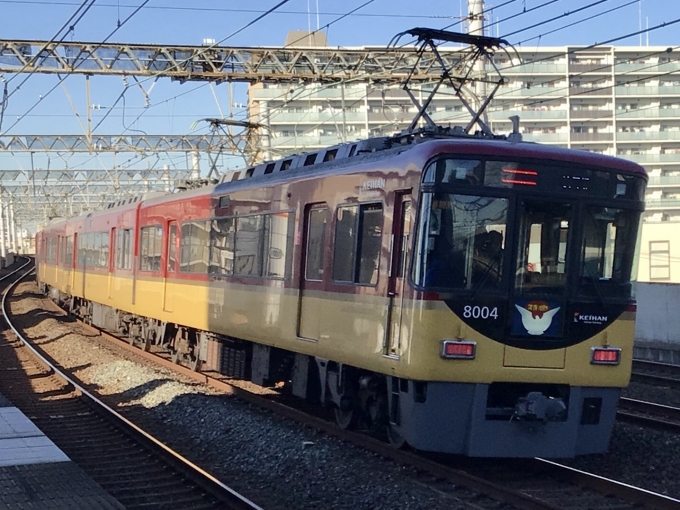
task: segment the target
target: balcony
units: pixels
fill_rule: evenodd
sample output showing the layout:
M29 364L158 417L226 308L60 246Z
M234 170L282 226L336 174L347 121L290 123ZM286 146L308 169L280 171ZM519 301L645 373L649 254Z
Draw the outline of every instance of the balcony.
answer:
M616 140L620 142L631 141L650 141L663 140L680 141L680 131L647 131L643 132L616 132ZM675 155L680 158L680 154Z
M582 73L605 74L611 74L612 68L611 64L602 63L598 64L569 64L569 73Z
M621 158L630 160L640 164L661 163L676 163L680 164L680 154L618 154L617 156Z
M660 187L663 186L680 186L680 176L650 176L649 179L648 186Z
M642 107L638 109L625 110L621 109L617 109L616 113L617 119L624 120L630 119L645 118L680 118L680 108L659 109L657 105L653 107Z
M579 96L585 95L590 96L612 96L612 87L604 85L603 86L585 87L573 86L569 88L569 93L572 96L580 95Z
M328 135L308 136L300 135L301 136L288 135L290 136L283 135L271 138L271 148L280 148L284 147L289 148L293 148L297 150L322 148L342 143L340 135ZM355 134L348 135L348 139L356 138Z
M680 86L635 86L631 87L621 86L615 86L615 92L616 96L652 96L650 95L659 96L676 95L680 94Z
M676 62L668 62L660 64L648 63L627 63L617 64L615 67L615 73L618 74L626 73L637 74L637 73L644 74L648 73L651 74L658 74L666 72L680 71L680 63Z
M255 101L268 100L293 101L298 100L309 100L328 99L341 100L342 92L339 88L321 89L316 90L310 89L297 89L279 88L277 89L252 89L249 91L250 99ZM344 95L345 100L355 100L364 98L367 91L363 88L345 88Z
M344 115L341 111L329 112L331 111L314 112L289 112L281 113L277 111L273 111L269 120L271 125L276 125L287 124L292 125L303 124L334 123L342 123L344 121L350 123L364 123L366 119L366 114L362 112L345 112Z
M496 121L508 121L508 117L515 115L518 115L522 121L558 120L566 120L567 116L567 110L504 110L502 111L494 111L488 112L489 120Z
M649 199L645 201L645 211L661 210L680 209L680 199L670 199Z
M528 63L512 67L509 66L505 67L499 67L499 69L503 75L516 75L514 74L523 75L558 74L566 75L566 65L564 64L537 63L530 62Z
M542 143L553 143L568 144L568 133L535 133L523 133L522 135L524 140L533 142Z
M572 132L570 138L572 142L609 142L613 141L613 133L576 133Z
M611 119L613 114L612 110L571 110L570 115L571 119Z
M555 97L562 98L564 95L564 88L559 86L554 87L544 87L520 88L504 89L502 93L503 95L503 99L514 97L531 97L542 98Z

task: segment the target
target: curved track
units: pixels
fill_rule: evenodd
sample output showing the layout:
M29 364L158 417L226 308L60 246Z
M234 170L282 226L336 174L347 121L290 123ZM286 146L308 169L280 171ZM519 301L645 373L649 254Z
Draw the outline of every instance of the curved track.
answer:
M612 508L614 504L617 509L649 508L668 509L679 507L680 501L642 489L570 468L556 463L540 459L532 459L509 461L466 459L419 455L406 451L396 450L383 442L367 435L339 429L335 424L303 411L231 384L213 374L199 373L174 363L170 360L129 345L126 341L89 326L103 338L139 357L224 392L233 395L285 417L321 430L401 463L413 466L429 476L448 481L522 509L553 510L564 508ZM53 303L50 309L58 309Z
M76 381L62 372L27 341L13 324L8 305L8 295L23 278L32 272L31 267L3 292L2 309L8 324L14 334L7 332L2 344L0 391L35 422L42 431L94 480L128 509L154 509L158 508L260 510L259 507L136 426L89 392ZM18 272L18 270L0 279L5 279ZM21 269L33 263L29 261Z

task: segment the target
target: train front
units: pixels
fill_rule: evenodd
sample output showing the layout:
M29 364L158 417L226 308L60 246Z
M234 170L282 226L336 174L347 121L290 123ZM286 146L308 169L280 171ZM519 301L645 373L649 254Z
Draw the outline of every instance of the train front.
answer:
M419 197L418 222L411 276L414 287L411 314L412 337L409 353L410 379L429 382L411 395L399 391L400 423L393 419L392 427L414 447L477 456L522 457L563 457L607 451L621 389L628 384L632 362L635 310L631 280L635 272L636 248L647 177L641 167L625 161L563 151L563 161L533 158L528 157L462 156L439 155L425 170Z

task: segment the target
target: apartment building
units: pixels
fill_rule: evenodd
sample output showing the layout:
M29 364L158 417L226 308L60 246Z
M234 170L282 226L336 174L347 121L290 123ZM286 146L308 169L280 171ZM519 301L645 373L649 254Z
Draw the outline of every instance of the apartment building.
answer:
M650 176L644 220L639 273L640 281L680 282L680 56L666 47L601 47L590 49L574 47L549 47L537 49L518 49L518 58L499 52L493 59L507 82L496 94L487 112L488 122L496 134L509 133L513 127L508 117L517 115L521 118L520 130L525 140L612 155L636 161L647 169ZM397 132L407 127L417 110L403 90L374 85L368 81L329 85L256 84L249 88L250 119L268 126L268 134L263 138L262 148L267 159L315 149L347 141ZM471 117L450 89L442 89L428 109L433 120L442 125L465 125ZM421 101L428 95L428 86L418 91Z

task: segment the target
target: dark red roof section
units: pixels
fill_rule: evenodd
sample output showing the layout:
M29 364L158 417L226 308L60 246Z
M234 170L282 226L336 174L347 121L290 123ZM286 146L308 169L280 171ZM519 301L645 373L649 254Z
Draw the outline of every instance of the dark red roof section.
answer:
M439 139L424 143L419 146L429 152L428 158L444 152L450 153L473 154L485 156L519 158L528 158L577 163L589 166L596 166L614 169L629 173L641 175L647 177L646 169L634 162L615 157L598 154L586 151L556 147L524 142L516 143L500 140Z

